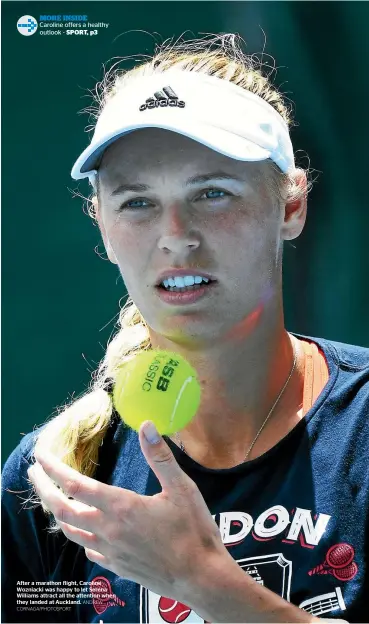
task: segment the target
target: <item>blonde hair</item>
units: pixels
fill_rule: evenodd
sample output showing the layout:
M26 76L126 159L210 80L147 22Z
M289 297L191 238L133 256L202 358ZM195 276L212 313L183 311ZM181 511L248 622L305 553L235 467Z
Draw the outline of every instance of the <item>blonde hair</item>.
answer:
M81 397L61 409L58 415L53 417L37 431L35 449L47 448L69 466L90 477L94 477L99 456L99 450L114 413L112 398L108 391L113 383L120 365L142 351L151 348L148 327L134 302L129 298L119 315L119 330L108 345L106 353L97 370L92 376L90 387ZM263 73L262 64L255 56L246 55L242 49L242 38L233 34L223 34L216 36L212 35L188 41L181 40L165 42L155 48L153 56L129 70L115 70L114 66L96 86L93 106L85 110L96 120L107 103L121 88L144 75L159 73L173 67L215 76L233 83L258 95L277 110L290 128L293 124L291 106L271 83L268 76ZM311 189L309 181L307 189L302 189L288 174L284 174L271 162L272 174L272 183L281 200L297 198ZM41 504L46 514L51 515L50 531L59 531L58 525L52 523L53 515L35 493L30 502ZM98 204L95 193L87 210L90 216L97 221ZM98 193L97 187L93 183L94 191Z

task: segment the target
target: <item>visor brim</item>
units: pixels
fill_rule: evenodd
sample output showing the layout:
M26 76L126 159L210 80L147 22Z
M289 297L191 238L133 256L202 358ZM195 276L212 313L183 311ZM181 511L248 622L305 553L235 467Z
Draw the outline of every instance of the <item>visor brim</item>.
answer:
M265 160L270 157L272 151L262 147L243 137L233 134L228 130L220 129L209 124L191 121L190 127L178 124L174 126L169 124L139 123L117 129L114 133L105 137L101 141L91 145L83 151L73 167L71 174L74 179L79 179L87 177L98 169L104 152L114 142L128 134L141 129L150 128L158 128L172 131L187 137L209 148L233 159L252 162Z

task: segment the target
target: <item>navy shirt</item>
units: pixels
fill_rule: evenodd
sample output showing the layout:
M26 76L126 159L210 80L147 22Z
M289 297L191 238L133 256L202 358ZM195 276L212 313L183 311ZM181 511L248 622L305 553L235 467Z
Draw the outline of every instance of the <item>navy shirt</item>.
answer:
M180 450L169 438L165 438L182 468L196 483L219 527L223 542L240 567L256 581L302 609L321 618L337 618L352 622L369 622L369 349L295 334L317 343L324 352L329 367L329 380L310 411L283 439L260 457L229 469L211 469L203 467ZM3 470L2 537L3 563L2 622L204 622L191 607L161 596L134 582L118 576L86 558L84 549L60 534L52 535L45 530L48 521L40 506L23 505L30 491L26 480L34 434L29 432L10 455ZM159 483L142 454L137 433L124 426L115 413L99 452L99 466L94 478L145 495L153 495L161 491ZM25 603L35 587L43 604L17 604L17 597ZM59 603L51 604L47 589ZM7 490L24 491L17 495Z

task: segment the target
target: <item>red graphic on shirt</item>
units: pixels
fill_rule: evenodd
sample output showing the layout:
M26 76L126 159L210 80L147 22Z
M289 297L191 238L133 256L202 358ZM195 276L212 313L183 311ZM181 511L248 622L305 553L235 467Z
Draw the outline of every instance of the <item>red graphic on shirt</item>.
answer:
M346 543L340 543L335 545L334 545L328 550L325 561L308 572L310 576L317 574L319 575L330 574L339 580L346 581L352 580L356 575L358 571L358 565L353 561L355 552L353 547Z
M93 596L93 605L96 611L99 615L105 612L108 607L117 605L123 607L125 606L125 602L112 593L112 589L109 581L106 577L100 576L95 576L90 582L90 592Z
M159 601L158 605L158 609L161 616L164 621L171 624L175 623L176 624L184 621L188 617L191 612L191 608L184 604L173 599L167 598L162 596Z
M176 624L184 621L188 617L192 610L186 605L173 599L167 598L162 596L159 601L158 605L158 609L161 616L164 621L170 624ZM205 620L204 624L212 624L206 621Z

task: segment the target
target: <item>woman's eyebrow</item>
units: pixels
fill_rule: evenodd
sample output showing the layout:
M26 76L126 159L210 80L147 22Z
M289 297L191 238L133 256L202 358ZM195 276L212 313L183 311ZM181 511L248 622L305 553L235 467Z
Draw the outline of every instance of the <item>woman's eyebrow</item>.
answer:
M142 192L147 190L150 188L148 185L137 183L124 183L119 185L116 189L112 191L111 196L114 196L128 191L135 192Z
M229 174L225 172L221 171L216 171L218 172L213 172L201 175L197 175L190 178L186 181L185 185L188 186L209 181L214 179L221 180L235 180L241 182L245 182L244 179L234 174Z
M230 174L221 171L217 171L200 175L192 176L185 182L185 186L191 186L197 184L203 183L214 179L221 180L233 180L241 182L246 182L243 178L239 177L234 174ZM122 193L130 191L131 192L143 192L149 190L150 186L145 184L137 183L123 183L118 186L111 194L111 196L115 196Z

